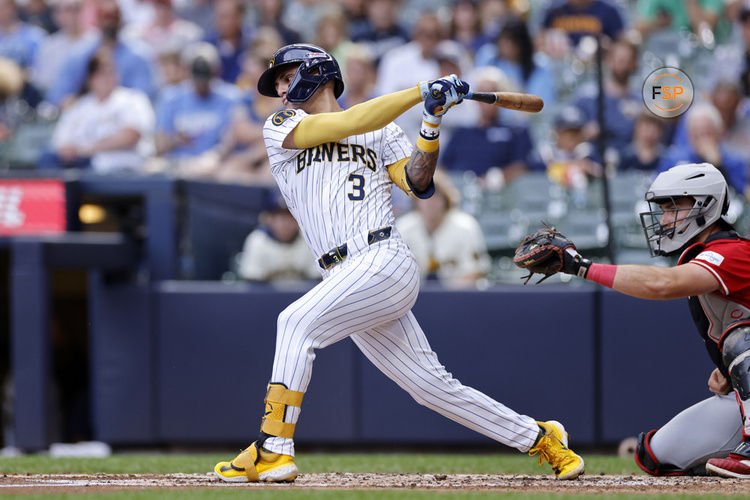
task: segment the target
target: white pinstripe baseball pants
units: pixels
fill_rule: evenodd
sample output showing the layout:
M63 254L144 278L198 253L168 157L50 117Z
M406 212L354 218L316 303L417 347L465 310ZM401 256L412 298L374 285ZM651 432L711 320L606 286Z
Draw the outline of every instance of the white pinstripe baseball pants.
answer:
M309 383L316 349L323 348L349 336L371 362L421 404L436 411L446 417L508 446L528 452L540 431L533 418L519 414L480 392L462 384L441 365L410 309L415 303L419 288L419 275L417 266L407 246L395 232L390 239L375 244L361 252L350 254L342 264L335 266L322 282L279 314L275 356L271 381L284 383L291 390L305 392ZM263 446L273 452L294 455L294 444L292 439L270 437ZM296 423L300 409L288 406L285 422Z

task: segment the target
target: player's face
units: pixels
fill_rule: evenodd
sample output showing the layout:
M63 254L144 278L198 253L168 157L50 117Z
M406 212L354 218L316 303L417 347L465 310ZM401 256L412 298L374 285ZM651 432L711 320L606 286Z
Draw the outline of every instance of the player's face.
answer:
M675 224L678 223L676 227L680 227L679 221L684 220L688 215L693 206L694 202L691 198L683 197L684 198L679 198L674 201L668 201L658 204L663 212L660 222L663 231L670 231L675 228Z
M284 107L288 107L289 103L286 98L286 94L290 84L297 70L297 66L286 68L277 74L275 82L275 87L277 94L281 97Z

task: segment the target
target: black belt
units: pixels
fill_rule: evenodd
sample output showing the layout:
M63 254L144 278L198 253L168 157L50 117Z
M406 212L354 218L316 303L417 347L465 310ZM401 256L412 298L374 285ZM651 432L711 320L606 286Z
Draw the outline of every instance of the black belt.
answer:
M345 243L322 255L318 260L320 267L324 269L328 269L344 261L348 255L347 244ZM390 225L376 230L369 231L367 240L369 245L390 238L392 229Z

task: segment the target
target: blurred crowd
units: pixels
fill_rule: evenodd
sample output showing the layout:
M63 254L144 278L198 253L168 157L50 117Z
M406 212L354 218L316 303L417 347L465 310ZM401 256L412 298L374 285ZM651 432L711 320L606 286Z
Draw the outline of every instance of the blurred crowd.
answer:
M399 222L422 240L411 245L427 275L457 283L472 282L491 271L481 228L465 221L459 211L481 220L483 207L472 190L498 194L526 175L542 175L575 196L600 177L636 171L648 175L681 162L711 162L723 171L738 200L747 200L750 151L750 4L743 0L79 0L0 0L0 166L10 168L87 169L100 173L165 172L175 176L248 184L273 184L262 139L262 123L281 103L258 94L254 85L277 47L299 41L316 43L334 55L342 67L347 89L340 99L343 108L453 72L471 83L474 91L522 91L544 97L545 111L534 116L467 101L444 119L440 166L447 174L430 209L395 198L399 212L415 211ZM644 108L641 90L647 74L662 66L679 67L691 77L696 99L688 112L677 119L659 119ZM451 244L439 243L442 224L464 226L467 241L477 240L469 255L436 255L430 248L451 249ZM416 107L396 121L415 140L422 112ZM603 120L599 120L597 57L602 57ZM263 229L272 240L276 217L280 207L269 207L268 223ZM250 279L258 279L254 271L242 272Z

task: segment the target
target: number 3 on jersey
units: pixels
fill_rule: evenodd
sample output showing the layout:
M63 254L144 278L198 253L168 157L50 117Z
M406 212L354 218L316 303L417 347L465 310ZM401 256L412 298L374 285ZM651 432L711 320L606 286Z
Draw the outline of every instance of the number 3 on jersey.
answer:
M352 192L347 195L348 199L352 201L360 201L364 199L365 193L364 189L365 179L363 175L351 173L348 178L348 181L352 182Z

